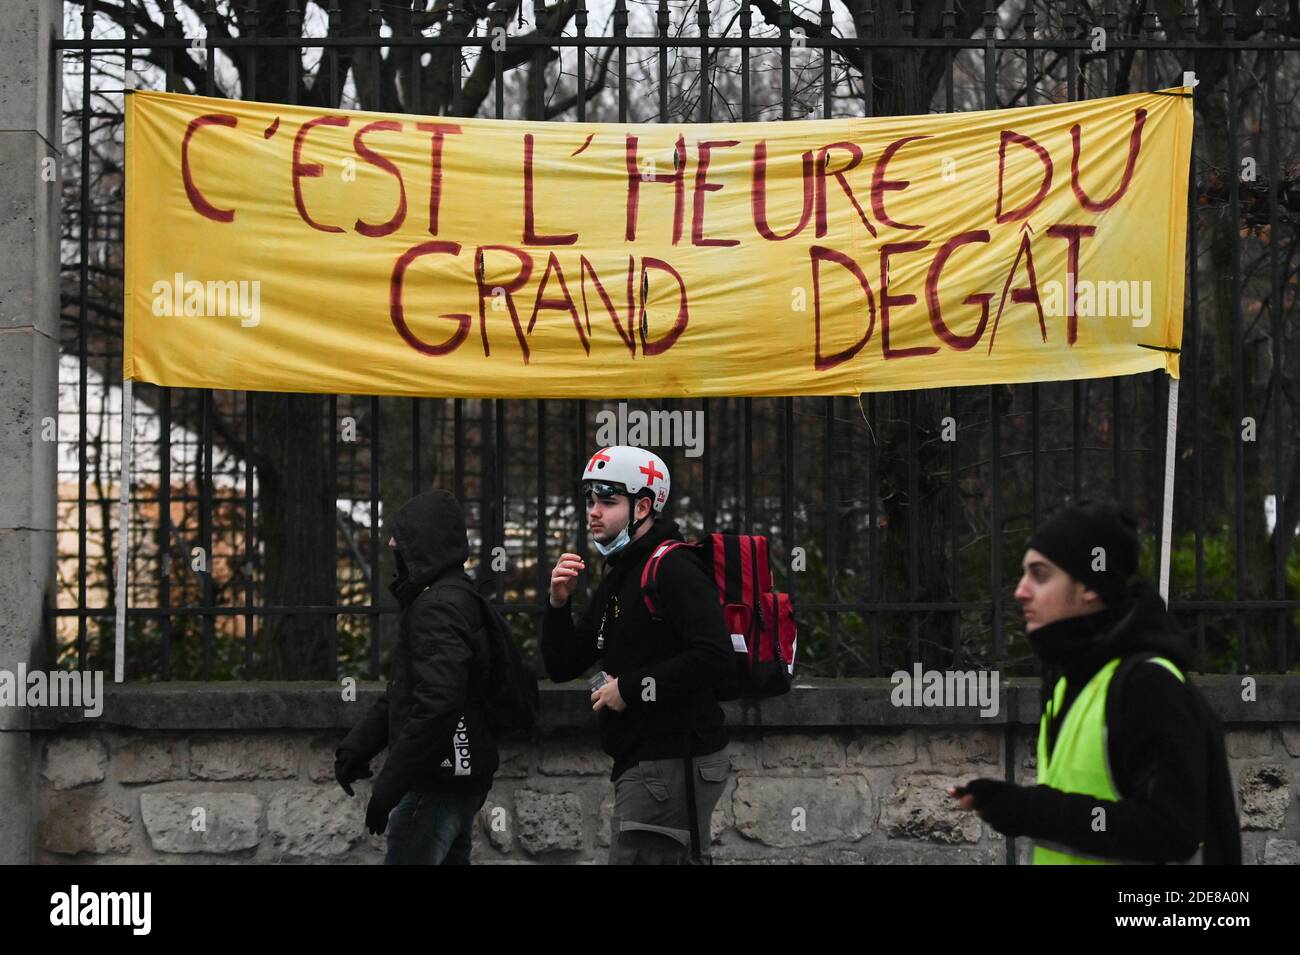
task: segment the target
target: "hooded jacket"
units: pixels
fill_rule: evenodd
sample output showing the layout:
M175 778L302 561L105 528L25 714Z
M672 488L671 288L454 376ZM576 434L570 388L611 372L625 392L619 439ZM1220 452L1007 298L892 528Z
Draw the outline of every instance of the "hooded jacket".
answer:
M581 620L575 625L570 603L556 609L547 602L540 648L548 677L557 683L578 678L600 661L610 676L616 678L627 709L619 713L603 707L598 713L602 747L614 760L611 780L638 762L682 757L688 732L693 755L708 755L728 745L723 713L712 687L733 672L733 652L715 586L696 557L679 549L664 556L657 573L663 620L652 620L642 598L641 573L652 551L666 540L682 540L676 522L660 518L643 535L606 560L604 575ZM603 622L604 646L597 646Z
M1205 834L1207 781L1205 748L1192 690L1161 665L1145 665L1134 668L1124 687L1117 719L1123 731L1107 735L1108 754L1124 797L1107 808L1105 829L1095 828L1096 799L1085 794L1067 793L1042 785L1033 788L1022 831L1026 836L1057 842L1086 853L1110 858L1176 862L1192 857ZM1032 646L1046 666L1042 690L1046 699L1062 674L1066 681L1065 704L1049 728L1048 745L1053 746L1065 714L1089 679L1110 660L1149 650L1169 659L1185 674L1187 670L1186 643L1156 589L1146 580L1133 582L1124 603L1094 614L1053 622L1029 634Z
M459 577L469 579L462 569L469 552L463 513L457 499L446 491L432 490L413 497L398 511L388 533L396 540L397 571L389 587L402 609L398 640L392 652L389 679L384 693L338 747L368 761L387 746L389 755L371 790L377 801L392 808L409 790L487 791L500 761L496 741L485 723L484 704L491 656L481 610L475 598L457 585L445 586Z

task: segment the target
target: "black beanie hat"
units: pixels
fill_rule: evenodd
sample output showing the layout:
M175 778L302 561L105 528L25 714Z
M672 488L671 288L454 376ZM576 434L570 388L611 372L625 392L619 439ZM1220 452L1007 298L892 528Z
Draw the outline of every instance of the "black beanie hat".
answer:
M1037 550L1076 579L1098 593L1109 609L1125 602L1129 579L1137 571L1140 551L1136 518L1128 508L1115 502L1081 499L1064 507L1039 527L1028 543L1028 547ZM1094 570L1093 565L1104 555L1104 570ZM1100 555L1093 552L1096 548L1102 548Z

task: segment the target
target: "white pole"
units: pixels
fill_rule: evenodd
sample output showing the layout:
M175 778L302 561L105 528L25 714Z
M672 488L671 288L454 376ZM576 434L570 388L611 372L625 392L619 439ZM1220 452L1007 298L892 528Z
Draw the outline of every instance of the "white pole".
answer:
M123 683L124 679L127 595L127 566L131 466L133 438L133 407L132 380L123 381L122 398L121 455L121 472L119 488L119 503L116 605L115 609L116 627L114 662L114 682Z
M1169 385L1165 450L1165 465L1160 563L1159 592L1168 605L1171 550L1173 499L1176 452L1177 413L1179 388L1179 379L1171 378Z

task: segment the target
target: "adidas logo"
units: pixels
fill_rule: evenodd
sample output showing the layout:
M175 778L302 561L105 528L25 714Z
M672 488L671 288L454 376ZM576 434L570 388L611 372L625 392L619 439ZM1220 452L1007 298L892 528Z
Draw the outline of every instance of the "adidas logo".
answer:
M440 765L443 768L449 768L453 765L449 758L445 758Z

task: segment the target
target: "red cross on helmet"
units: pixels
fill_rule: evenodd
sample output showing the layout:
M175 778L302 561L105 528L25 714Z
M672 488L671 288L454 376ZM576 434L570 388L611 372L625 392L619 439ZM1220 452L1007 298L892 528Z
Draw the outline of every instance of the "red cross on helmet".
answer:
M670 491L670 478L666 463L657 455L643 448L630 446L613 446L598 450L588 461L581 477L582 485L609 485L619 492L628 494L634 498L643 494L651 498L654 512L662 512L668 500Z

